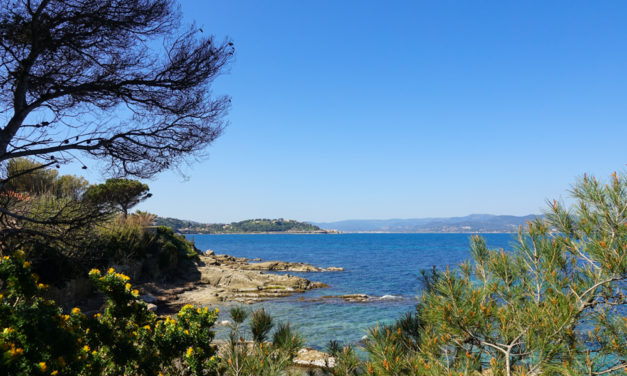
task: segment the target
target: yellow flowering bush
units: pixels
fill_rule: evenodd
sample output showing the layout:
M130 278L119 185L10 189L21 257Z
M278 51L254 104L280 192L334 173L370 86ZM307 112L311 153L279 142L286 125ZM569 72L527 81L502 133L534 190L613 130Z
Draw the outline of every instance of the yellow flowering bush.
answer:
M138 298L138 292L128 285L128 277L111 269L104 273L94 268L89 274L90 279L107 298L104 311L90 317L76 307L66 314L54 302L43 297L46 286L37 283L37 276L32 273L23 253L17 252L11 257L5 257L0 260L0 375L144 375L173 374L209 375L216 374L216 349L212 342L214 334L211 329L217 317L217 310L186 306L174 317L163 318L148 310L145 303Z

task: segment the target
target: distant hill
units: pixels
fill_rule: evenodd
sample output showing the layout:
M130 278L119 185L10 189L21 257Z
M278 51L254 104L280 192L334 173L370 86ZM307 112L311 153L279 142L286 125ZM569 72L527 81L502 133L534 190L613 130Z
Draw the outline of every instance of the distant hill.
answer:
M536 219L538 215L517 216L501 215L477 214L474 214L462 217L436 218L397 219L379 220L348 220L333 222L317 222L312 224L323 228L337 230L343 232L382 232L405 233L466 233L483 232L487 233L496 232L516 232L520 226L524 226L528 221Z
M209 224L186 220L171 218L157 217L155 221L155 225L160 226L167 226L172 228L179 233L196 234L218 234L241 233L325 233L328 232L315 225L288 219L253 219L227 224Z
M516 232L520 226L526 225L527 221L536 219L539 215L516 216L503 215L474 214L462 217L371 220L348 220L333 222L321 222L309 223L286 219L253 219L227 224L210 224L173 218L157 217L155 221L156 225L170 227L180 233L193 234L267 233L327 233L336 231L345 232L377 232L410 233L499 233Z

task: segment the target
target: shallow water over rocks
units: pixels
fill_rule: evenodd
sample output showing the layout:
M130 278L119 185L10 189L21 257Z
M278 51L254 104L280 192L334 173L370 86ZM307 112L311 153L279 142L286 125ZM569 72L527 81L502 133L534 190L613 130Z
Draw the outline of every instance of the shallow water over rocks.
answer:
M391 323L404 313L413 309L421 287L419 275L422 270L429 271L434 266L440 270L469 259L470 234L343 234L313 235L273 234L269 235L188 235L189 239L194 240L198 248L250 259L259 258L263 261L274 260L310 264L320 268L343 267L343 272L271 272L279 274L288 274L322 282L330 287L310 290L287 297L265 301L247 306L251 309L265 308L279 321L287 321L304 336L307 346L322 350L331 339L347 343L358 343L369 328L381 323ZM513 240L512 234L485 234L488 246L508 249ZM219 321L229 319L228 311L230 307L239 303L224 302L217 305L221 310ZM228 334L227 327L218 327L218 337ZM355 300L349 301L342 296L356 296Z

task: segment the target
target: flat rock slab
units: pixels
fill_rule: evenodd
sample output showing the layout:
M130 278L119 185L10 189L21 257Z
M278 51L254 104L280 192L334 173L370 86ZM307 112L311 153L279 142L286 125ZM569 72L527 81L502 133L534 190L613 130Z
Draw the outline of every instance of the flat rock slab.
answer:
M200 305L208 305L223 302L231 302L250 303L288 296L295 293L301 293L311 289L329 287L323 283L312 281L304 278L286 274L265 273L264 271L327 271L327 269L318 268L308 264L273 261L258 263L249 263L247 259L224 255L206 254L199 256L199 261L188 274L183 273L179 280L162 283L147 283L139 286L147 297L163 311L172 311L185 304Z
M364 294L348 294L344 295L328 295L310 299L299 298L299 301L304 302L314 302L335 301L355 303L382 302L380 301L396 301L404 299L400 296L390 295L379 296L375 296Z
M224 267L228 267L240 270L278 271L311 272L320 272L343 271L343 267L334 267L322 268L310 264L298 262L270 261L262 261L257 258L250 260L245 258L235 257L228 255L216 254L212 251L208 250L201 258L205 264L212 265L219 265Z
M303 263L293 263L278 261L266 261L264 262L247 263L241 266L244 270L254 270L277 271L311 272L320 272L339 271L343 271L343 268L339 267L320 268L309 264Z

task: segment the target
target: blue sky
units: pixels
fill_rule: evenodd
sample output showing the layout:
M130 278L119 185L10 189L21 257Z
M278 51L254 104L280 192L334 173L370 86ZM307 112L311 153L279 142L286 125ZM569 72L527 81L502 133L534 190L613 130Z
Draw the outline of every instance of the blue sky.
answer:
M231 37L238 51L229 73L216 80L214 93L231 95L233 103L226 132L207 149L208 157L183 168L188 180L175 172L165 172L148 182L155 196L138 207L160 215L210 222L226 222L258 217L322 221L350 219L460 216L475 213L524 215L543 211L546 199L563 198L576 179L586 173L605 179L613 171L625 171L627 128L627 2L600 2L406 1L185 1L181 2L184 18L220 38Z

